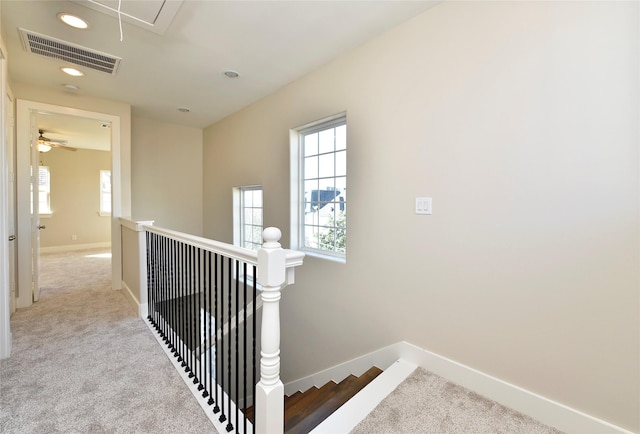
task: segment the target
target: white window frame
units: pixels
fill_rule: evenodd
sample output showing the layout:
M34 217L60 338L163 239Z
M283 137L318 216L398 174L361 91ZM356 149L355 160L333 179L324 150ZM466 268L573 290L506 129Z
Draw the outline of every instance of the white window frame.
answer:
M53 214L51 207L51 171L49 166L40 165L38 168L38 191L39 215L49 217ZM41 184L41 170L46 170L46 185ZM45 199L43 204L42 195L45 194Z
M261 235L264 228L264 196L262 186L258 185L251 185L249 186L235 187L233 190L233 206L234 214L233 218L234 236L234 245L252 250L257 250L262 244L262 239ZM244 230L246 226L259 226L245 221L245 214L246 206L244 202L244 193L250 191L260 191L262 194L262 201L261 206L251 206L252 209L260 209L261 214L260 237L258 241L249 241L255 248L249 248L245 246L247 240L245 239Z
M303 251L309 255L339 262L346 263L346 252L340 252L305 246L305 206L304 187L305 177L303 141L303 136L315 132L324 130L342 125L347 125L347 119L346 112L343 112L290 130L290 156L291 168L290 172L291 204L291 248ZM346 200L340 204L346 207ZM348 170L345 178L348 183ZM343 176L334 176L335 179ZM347 144L345 149L349 149Z
M261 185L251 185L247 186L237 187L233 188L233 244L246 249L245 245L244 230L247 224L244 217L245 213L244 193L250 191L254 191L258 190L262 192L262 202L260 207L251 206L254 208L260 208L262 225L261 226L259 244L254 242L255 251L262 246L262 232L264 228L264 192ZM252 287L254 282L253 271L252 267L247 267L247 275L245 276L242 271L237 277L239 281L244 282L246 278L248 284ZM257 284L257 288L260 289L261 285ZM258 226L252 224L250 226Z
M100 170L99 181L100 203L99 216L110 216L112 203L111 204L112 191L111 174L111 170ZM109 175L109 185L108 189L104 186L103 177L106 173Z

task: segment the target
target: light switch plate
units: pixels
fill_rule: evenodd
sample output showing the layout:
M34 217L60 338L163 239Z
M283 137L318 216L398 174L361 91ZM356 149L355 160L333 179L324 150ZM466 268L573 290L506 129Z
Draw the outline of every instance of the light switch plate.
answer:
M415 210L416 214L420 214L431 215L432 213L432 198L428 197L416 197L415 206Z

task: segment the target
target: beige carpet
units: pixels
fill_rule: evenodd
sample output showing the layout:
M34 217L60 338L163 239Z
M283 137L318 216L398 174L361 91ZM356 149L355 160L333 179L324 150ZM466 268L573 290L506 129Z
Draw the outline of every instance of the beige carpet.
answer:
M110 259L99 251L84 251L73 254L59 253L41 255L41 299L31 307L18 310L11 319L13 338L13 356L0 362L0 433L196 433L215 432L214 428L145 324L137 318L134 309L122 292L110 290Z
M559 434L559 431L541 424L526 416L459 386L419 367L388 396L353 430L351 434L415 434L419 433L430 434L440 433L455 434Z

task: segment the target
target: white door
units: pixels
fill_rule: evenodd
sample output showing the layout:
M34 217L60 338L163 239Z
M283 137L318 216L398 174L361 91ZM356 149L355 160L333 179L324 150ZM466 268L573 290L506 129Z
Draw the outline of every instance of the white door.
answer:
M16 236L17 232L16 223L16 174L14 133L15 129L15 118L13 108L13 98L7 93L6 100L6 147L8 171L8 213L9 249L8 253L9 267L10 314L13 314L16 309L16 297L17 273L16 264L17 247Z
M39 135L37 124L37 112L31 112L30 121L30 138L31 152L30 156L31 178L31 225L32 259L32 280L33 302L38 301L40 293L39 278L39 260L40 238L40 230L45 229L45 226L40 224L39 214L40 194L40 183L39 156L37 146L37 140Z

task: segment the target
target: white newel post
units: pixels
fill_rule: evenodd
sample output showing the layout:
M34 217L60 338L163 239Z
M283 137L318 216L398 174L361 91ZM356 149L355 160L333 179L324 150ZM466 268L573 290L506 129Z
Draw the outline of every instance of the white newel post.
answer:
M146 232L144 228L146 226L152 226L155 221L136 221L136 227L138 246L139 274L140 305L139 310L139 315L142 319L146 319L148 315L148 292L147 269L147 255Z
M281 297L281 290L286 280L286 254L279 242L281 230L271 227L263 231L264 244L258 252L258 281L262 286L262 302L261 358L260 365L261 378L256 389L255 424L256 434L276 434L283 433L284 427L284 386L280 379L280 328L279 301Z

